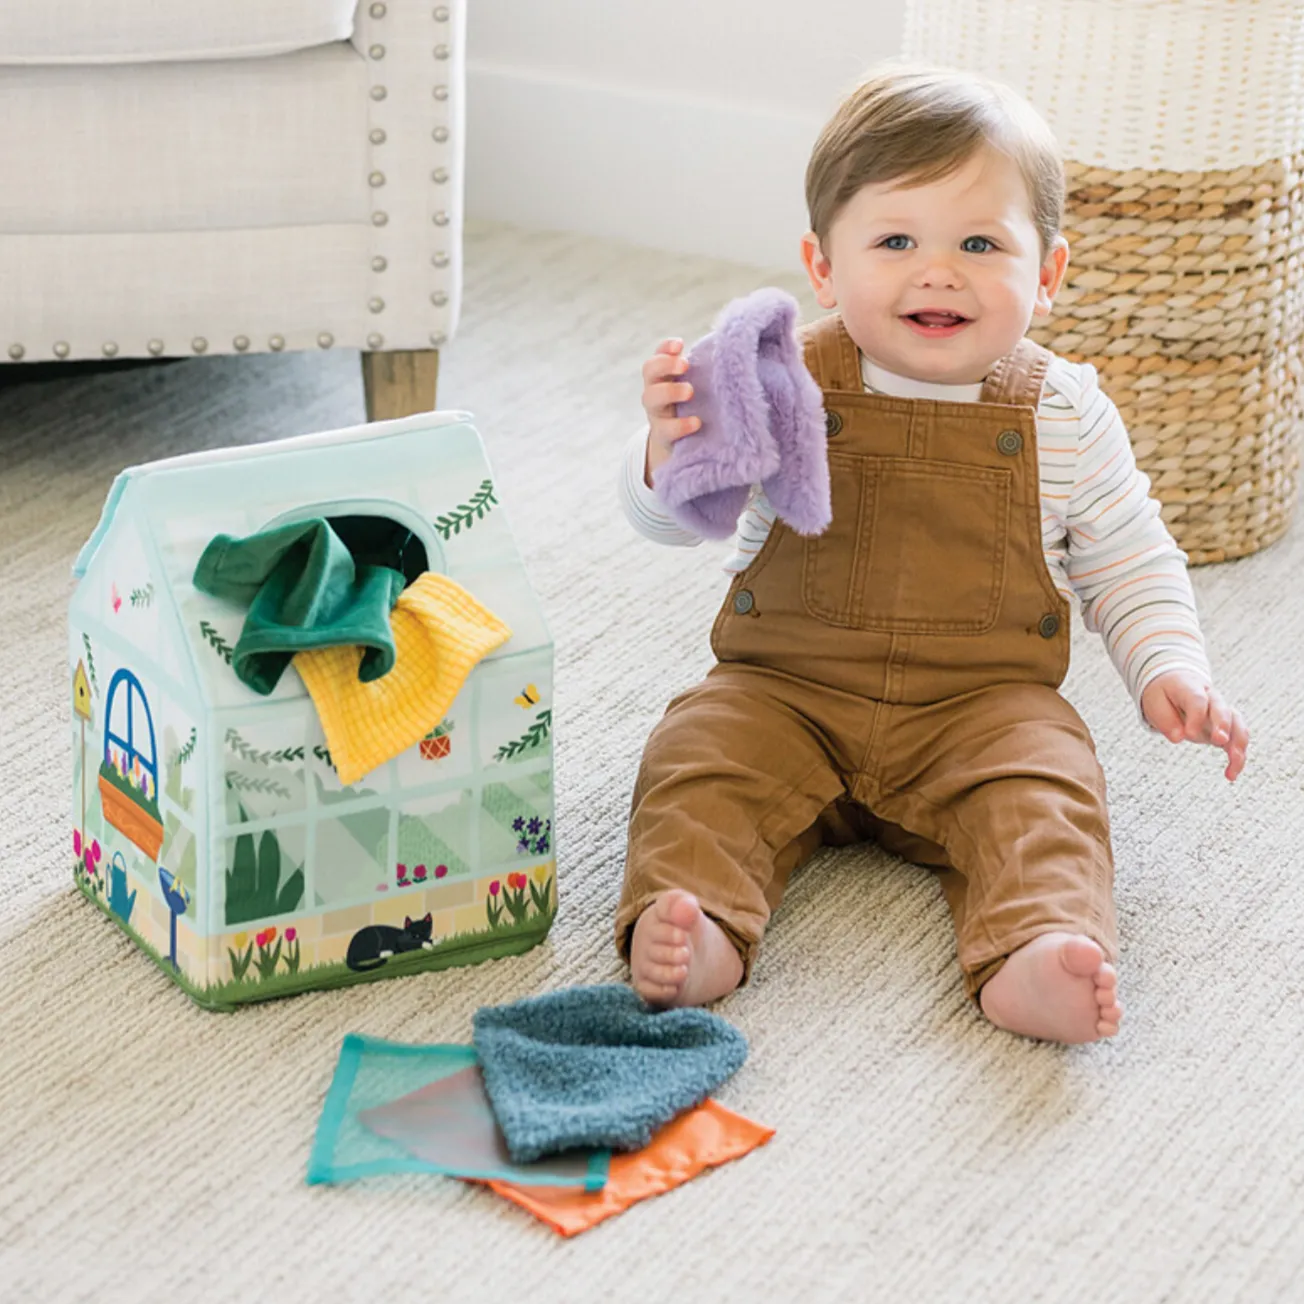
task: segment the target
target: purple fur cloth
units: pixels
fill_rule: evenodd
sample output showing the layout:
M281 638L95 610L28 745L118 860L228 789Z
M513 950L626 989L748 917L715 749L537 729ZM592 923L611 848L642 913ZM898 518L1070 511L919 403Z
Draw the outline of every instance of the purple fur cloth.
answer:
M677 406L678 417L699 416L701 429L675 443L670 459L653 473L654 489L679 524L705 538L727 538L734 532L753 485L760 484L779 517L800 535L820 534L831 520L826 424L821 391L807 369L795 333L798 305L790 295L776 288L764 288L728 304L718 316L713 332L694 343L687 353L689 368L683 379L694 385L694 398Z

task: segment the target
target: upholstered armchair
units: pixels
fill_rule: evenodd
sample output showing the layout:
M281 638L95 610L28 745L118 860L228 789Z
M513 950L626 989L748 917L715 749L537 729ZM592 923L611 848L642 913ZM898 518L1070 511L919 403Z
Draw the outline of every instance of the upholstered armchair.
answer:
M439 350L456 328L461 280L464 0L51 0L8 0L0 6L0 242L0 362L22 362L341 348L361 349L369 417L380 419L433 408Z

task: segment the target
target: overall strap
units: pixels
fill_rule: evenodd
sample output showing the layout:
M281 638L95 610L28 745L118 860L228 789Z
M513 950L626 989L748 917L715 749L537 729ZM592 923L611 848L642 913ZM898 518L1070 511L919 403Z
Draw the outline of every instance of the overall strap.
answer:
M1014 350L995 364L984 381L979 401L984 402L1038 408L1046 372L1053 355L1048 350L1025 337L1019 341Z
M847 333L840 314L833 314L798 328L797 339L802 346L806 367L822 390L848 391L858 393L863 391L858 349Z

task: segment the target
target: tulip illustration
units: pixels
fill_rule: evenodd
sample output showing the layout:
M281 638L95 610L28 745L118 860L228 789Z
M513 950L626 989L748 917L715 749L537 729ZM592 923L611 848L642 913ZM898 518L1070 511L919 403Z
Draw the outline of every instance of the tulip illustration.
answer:
M253 949L246 932L240 932L233 940L233 948L227 948L231 964L234 981L243 981L250 965L252 959Z
M285 957L287 971L292 974L298 973L300 965L300 948L296 929L292 927L287 927L284 935L286 944Z
M260 979L265 981L273 974L280 960L282 944L277 938L277 928L270 926L255 937L258 953L254 963L259 972ZM270 949L274 940L275 948Z

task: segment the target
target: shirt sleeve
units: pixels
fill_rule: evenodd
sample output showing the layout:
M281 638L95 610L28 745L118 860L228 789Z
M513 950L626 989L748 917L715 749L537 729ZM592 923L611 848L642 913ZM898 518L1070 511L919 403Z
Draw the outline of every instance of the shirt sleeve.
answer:
M646 461L647 429L641 427L628 442L618 478L618 494L624 514L637 533L655 542L671 546L693 546L702 543L702 538L681 526L669 513L653 490L647 486L644 477Z
M1081 602L1086 628L1101 634L1107 651L1138 707L1143 691L1158 675L1181 668L1211 683L1212 678L1184 555L1160 516L1160 504L1150 496L1150 479L1137 467L1125 425L1114 403L1099 388L1096 370L1088 364L1074 368L1081 381L1076 467L1067 516L1067 578Z

